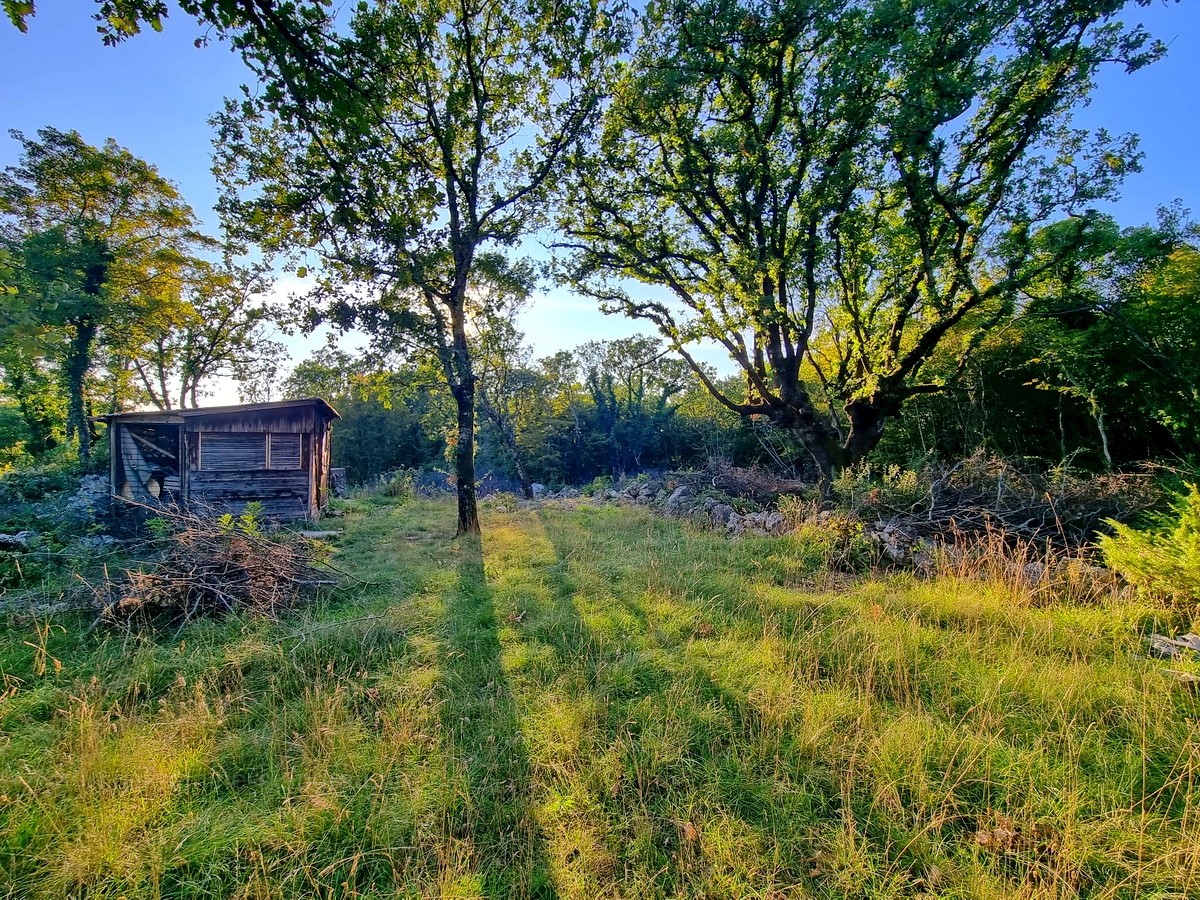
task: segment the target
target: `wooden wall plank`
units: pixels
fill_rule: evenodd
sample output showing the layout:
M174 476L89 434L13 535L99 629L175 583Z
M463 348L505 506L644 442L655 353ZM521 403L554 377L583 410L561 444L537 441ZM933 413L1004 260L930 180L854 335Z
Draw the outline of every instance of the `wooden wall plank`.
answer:
M266 434L261 432L255 433L203 433L200 440L201 446L201 471L240 471L264 470L266 466Z
M270 438L270 469L275 470L301 470L301 441L303 436L299 434L285 434L271 433Z

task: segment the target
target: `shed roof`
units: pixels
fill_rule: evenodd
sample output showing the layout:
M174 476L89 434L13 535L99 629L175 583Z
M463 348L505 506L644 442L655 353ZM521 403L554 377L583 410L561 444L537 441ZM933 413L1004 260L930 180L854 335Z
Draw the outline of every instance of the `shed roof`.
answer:
M259 413L265 411L307 408L313 406L320 408L332 419L341 419L340 414L324 399L313 397L304 399L184 409L120 413L96 417L107 422L181 423L190 418L218 415L236 415L240 413Z

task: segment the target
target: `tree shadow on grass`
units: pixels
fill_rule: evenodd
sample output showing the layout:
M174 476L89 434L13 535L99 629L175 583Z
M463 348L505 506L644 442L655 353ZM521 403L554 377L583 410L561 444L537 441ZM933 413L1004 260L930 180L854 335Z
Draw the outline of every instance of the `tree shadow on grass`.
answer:
M663 894L710 890L705 845L690 844L680 816L695 804L717 820L757 831L768 846L793 829L774 805L771 760L758 767L746 748L763 745L759 735L765 724L748 699L715 680L712 674L685 652L686 637L664 643L655 633L656 619L635 598L642 587L615 579L607 583L609 601L629 615L633 628L602 641L589 628L579 604L585 600L573 569L576 551L586 548L596 526L584 525L585 535L570 536L553 517L539 510L542 528L558 559L552 575L555 610L572 628L557 637L557 649L564 664L582 665L607 711L601 730L610 748L619 748L625 776L610 795L596 798L620 832L624 869L640 868ZM798 848L779 845L769 864L771 875L744 873L747 879L761 878L764 893L781 886L789 890L805 882ZM638 816L649 822L655 840L634 846L634 833L624 826Z
M488 898L552 898L558 896L547 863L530 796L531 765L522 733L520 717L502 665L497 616L485 572L480 539L476 536L458 538L457 588L447 597L444 621L446 645L444 668L445 700L440 718L449 744L461 764L468 794L458 820L451 823L452 837L464 840L472 849L483 893Z

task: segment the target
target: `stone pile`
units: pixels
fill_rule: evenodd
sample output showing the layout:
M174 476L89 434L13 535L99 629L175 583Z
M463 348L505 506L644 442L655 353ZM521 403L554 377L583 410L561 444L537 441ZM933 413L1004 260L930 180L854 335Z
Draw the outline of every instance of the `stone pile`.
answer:
M931 552L934 546L910 526L906 526L894 520L876 522L864 528L863 536L876 550L881 558L891 564L923 569L932 564Z

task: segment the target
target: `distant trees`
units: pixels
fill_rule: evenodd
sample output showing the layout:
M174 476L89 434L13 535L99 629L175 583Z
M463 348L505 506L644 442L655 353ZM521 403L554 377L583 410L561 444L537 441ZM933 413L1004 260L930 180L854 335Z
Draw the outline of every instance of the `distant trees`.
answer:
M867 454L910 399L944 391L959 371L933 372L927 364L942 346L965 362L992 328L1011 317L1021 291L1057 265L1032 240L1037 226L1056 214L1071 213L1060 233L1064 255L1087 239L1089 204L1112 196L1123 175L1137 166L1134 140L1070 129L1071 110L1086 99L1100 65L1113 61L1132 71L1158 58L1163 47L1117 19L1125 0L1083 4L1036 0L984 6L929 0L906 5L795 0L670 0L647 8L638 48L615 90L601 141L580 151L570 210L561 219L575 250L574 280L606 306L652 322L686 360L691 342L704 337L720 342L744 375L749 390L737 398L707 378L707 385L726 407L745 416L762 416L800 436L823 479ZM807 366L830 405L822 406L801 371ZM827 334L822 358L811 350ZM629 278L658 290L631 289Z
M32 138L13 132L22 147L21 162L0 172L0 285L0 361L4 391L16 402L26 425L28 452L39 455L64 439L76 442L81 459L89 457L94 411L115 411L134 403L149 402L161 408L197 405L207 382L220 375L247 377L261 362L281 349L265 335L266 310L250 295L267 287L262 273L208 261L217 243L199 233L193 212L176 188L152 166L110 140L98 148L87 144L78 133L45 128Z
M345 468L350 481L365 484L396 468L418 468L439 462L446 446L441 438L446 426L447 404L429 390L436 373L409 365L390 366L371 356L355 356L329 346L307 360L300 362L282 384L280 400L317 396L327 399L342 415L332 432L332 465Z
M1021 340L1035 350L1045 374L1042 385L1081 401L1095 423L1103 465L1111 469L1115 463L1110 430L1112 415L1142 431L1156 426L1166 431L1182 453L1200 453L1200 368L1196 363L1200 347L1200 252L1193 244L1198 232L1179 209L1162 209L1158 224L1121 229L1111 217L1097 217L1088 234L1088 243L1075 254L1058 254L1056 246L1063 223L1043 229L1034 240L1036 251L1059 257L1060 263L1029 285L1019 324Z
M131 362L147 400L159 409L199 407L205 385L220 377L232 378L245 386L267 371L273 375L284 356L284 346L270 335L273 312L258 299L269 289L271 281L263 266L249 267L227 263L217 265L204 260L192 260L185 295L186 304L170 328L159 330L151 335Z
M1034 252L1058 256L1058 263L1024 289L1012 319L983 340L946 395L921 397L909 404L893 432L885 437L879 451L895 462L927 457L953 458L977 449L1092 469L1109 469L1145 459L1186 459L1200 453L1200 424L1197 420L1197 367L1192 363L1200 349L1200 298L1197 294L1196 228L1181 209L1163 209L1157 224L1122 229L1109 217L1093 216L1084 241L1076 242L1076 224L1068 223L1075 252L1061 255L1062 224L1051 224L1033 235ZM932 373L954 373L962 366L956 354L940 349L927 364Z
M192 212L175 187L150 166L110 140L101 148L90 147L77 133L46 128L34 139L12 132L22 146L21 162L0 172L0 235L15 263L14 292L5 295L5 342L24 350L24 360L12 368L30 371L50 360L59 371L67 396L66 437L77 440L81 458L88 457L91 434L84 386L100 345L118 355L132 355L151 331L167 330L179 314L190 253L203 243Z

